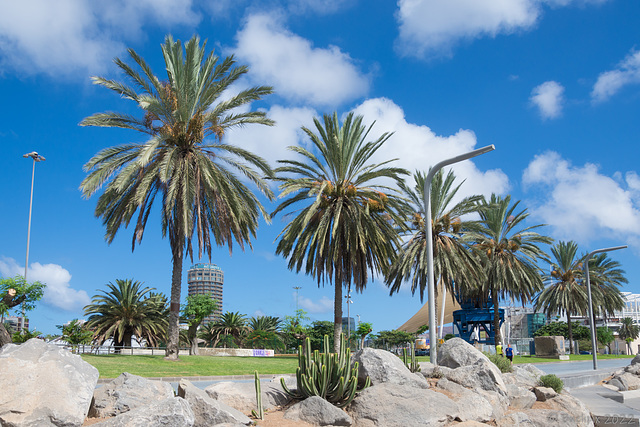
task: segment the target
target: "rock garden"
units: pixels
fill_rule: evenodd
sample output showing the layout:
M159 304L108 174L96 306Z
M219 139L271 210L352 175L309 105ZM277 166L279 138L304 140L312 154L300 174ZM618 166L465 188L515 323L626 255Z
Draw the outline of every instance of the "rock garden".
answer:
M202 390L186 379L180 381L176 393L170 384L124 373L112 381L97 388L98 371L79 357L35 338L20 346L9 344L0 349L0 426L7 426L154 426L298 426L460 426L490 425L495 426L593 426L590 413L582 403L565 391L558 392L539 385L539 379L544 373L532 365L514 366L512 373L503 373L483 354L463 340L455 338L446 342L439 350L440 366L436 367L429 363L421 363L421 372L412 373L398 357L384 350L364 349L353 356L353 376L357 368L358 390L342 409L317 396L294 400L283 388L298 394L298 380L294 375L261 382L258 401L254 383L219 382ZM639 386L640 360L634 359L631 366L610 381L614 385ZM264 410L264 421L256 418L259 408ZM349 396L349 384L344 382L344 393Z

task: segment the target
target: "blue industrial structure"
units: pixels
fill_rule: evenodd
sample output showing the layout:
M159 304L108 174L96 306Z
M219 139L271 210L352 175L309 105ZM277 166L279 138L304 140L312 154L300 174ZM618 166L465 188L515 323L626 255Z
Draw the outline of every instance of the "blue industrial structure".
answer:
M472 344L476 342L495 345L494 314L494 305L492 299L488 299L485 303L478 298L469 298L463 299L456 294L456 298L462 309L453 312L453 323L457 330L457 335L461 338ZM500 328L504 322L505 310L498 308L500 320Z

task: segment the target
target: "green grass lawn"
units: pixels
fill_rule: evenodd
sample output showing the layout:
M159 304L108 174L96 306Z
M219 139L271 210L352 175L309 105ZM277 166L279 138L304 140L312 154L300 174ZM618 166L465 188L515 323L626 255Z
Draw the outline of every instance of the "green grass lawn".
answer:
M181 356L178 362L165 361L162 355L82 355L83 359L98 369L101 378L115 378L122 373L126 372L145 377L179 377L202 376L237 375L252 375L256 369L259 374L294 374L298 363L297 357L286 356L266 357L223 357L201 356ZM513 364L561 362L557 359L540 358L533 356L514 356ZM592 355L571 355L569 359L573 361L592 360ZM635 356L615 355L598 355L598 360L617 358L631 358ZM419 356L417 361L424 362L430 361L429 356Z
M176 362L164 360L162 355L155 356L147 355L82 355L83 359L98 369L101 378L115 378L122 373L126 372L145 377L178 377L201 376L236 375L252 375L256 369L259 374L276 374L295 373L298 362L296 357L223 357L201 356L180 356L180 360Z

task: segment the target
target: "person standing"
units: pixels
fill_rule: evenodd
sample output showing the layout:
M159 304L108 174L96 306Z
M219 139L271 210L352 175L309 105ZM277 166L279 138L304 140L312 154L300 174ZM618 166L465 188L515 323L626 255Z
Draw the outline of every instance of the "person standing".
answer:
M505 354L507 358L508 358L510 362L513 362L513 350L509 344L505 350Z
M496 347L496 353L497 355L502 357L504 356L502 346L501 344L497 344Z

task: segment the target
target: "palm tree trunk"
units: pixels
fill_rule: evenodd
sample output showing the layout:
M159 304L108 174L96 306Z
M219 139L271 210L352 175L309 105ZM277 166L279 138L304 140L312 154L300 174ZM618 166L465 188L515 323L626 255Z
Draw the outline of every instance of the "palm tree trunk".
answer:
M571 321L569 312L567 312L568 335L568 336L570 347L570 354L574 354L573 343L573 338Z
M188 332L190 339L191 342L189 354L192 355L198 355L198 348L197 339L198 341L197 332L197 326L199 325L192 325L194 326L189 326L189 330Z
M498 298L495 292L495 289L493 285L491 285L490 289L492 301L493 301L494 317L493 321L494 325L495 336L494 345L497 345L501 343L502 339L500 331L500 322L499 307Z
M170 309L169 324L167 334L167 343L165 359L170 360L178 360L179 344L179 319L181 286L181 282L183 258L183 254L182 249L178 251L174 251L173 258L172 284L171 288Z
M340 337L342 333L342 282L341 277L336 277L335 283L334 310L334 352L339 354L340 348Z

